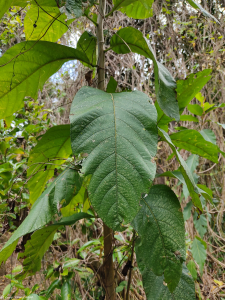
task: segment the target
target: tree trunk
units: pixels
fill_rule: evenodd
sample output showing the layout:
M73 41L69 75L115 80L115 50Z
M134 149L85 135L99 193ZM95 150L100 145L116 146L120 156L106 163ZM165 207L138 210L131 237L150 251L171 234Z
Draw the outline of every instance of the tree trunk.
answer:
M104 278L103 279L106 296L105 300L116 300L115 283L114 268L112 255L113 253L113 249L112 245L113 239L113 231L108 226L104 224L104 260L103 264L104 268ZM99 0L99 10L97 31L98 49L98 88L104 91L105 87L105 64L104 43L103 24L105 13L105 6L106 4L105 0Z

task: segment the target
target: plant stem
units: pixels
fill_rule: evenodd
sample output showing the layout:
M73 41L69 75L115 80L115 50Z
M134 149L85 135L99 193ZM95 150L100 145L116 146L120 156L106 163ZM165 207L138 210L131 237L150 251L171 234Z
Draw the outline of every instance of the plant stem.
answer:
M113 253L113 231L104 223L104 251L104 260L103 264L104 268L104 278L102 278L104 285L106 296L105 300L115 300L116 298L115 283L114 268L112 255ZM104 43L103 24L105 13L106 0L99 0L99 7L98 21L97 30L98 52L98 88L104 91L105 87L105 64Z
M129 300L130 299L129 294L130 287L132 278L132 266L129 271L129 274L127 287L126 300ZM134 250L135 240L135 235L136 233L134 229L133 232L133 236L132 240L133 238L132 245L131 260L131 265L133 265Z

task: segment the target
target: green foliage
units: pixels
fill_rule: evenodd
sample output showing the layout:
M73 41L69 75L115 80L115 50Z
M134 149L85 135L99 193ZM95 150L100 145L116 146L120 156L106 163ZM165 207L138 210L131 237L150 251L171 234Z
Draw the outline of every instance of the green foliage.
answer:
M53 74L67 61L73 59L78 59L83 62L90 63L86 55L78 50L64 46L48 42L27 42L18 44L9 49L0 59L0 77L5 79L0 82L0 118L5 118L11 115L23 106L23 100L25 96L31 96L33 99L37 97L38 90L42 88L46 80Z
M116 91L117 86L118 84L116 80L111 76L107 86L106 92L109 93L115 93Z
M78 42L77 46L77 50L81 51L81 52L85 53L89 60L92 65L96 65L97 56L96 56L97 38L90 32L85 31L81 36ZM89 66L87 64L83 63L85 66Z
M71 282L65 281L62 286L61 290L61 294L62 300L71 300Z
M123 54L131 52L137 53L153 60L154 65L155 83L155 87L157 96L157 100L160 107L166 115L177 120L178 121L180 117L179 114L179 110L175 92L176 84L173 78L169 72L162 64L157 61L153 50L150 44L147 39L143 37L142 32L136 29L131 27L127 27L120 30L113 36L110 42L110 45L113 50L114 51L119 54Z
M30 41L33 40L35 41L40 40L44 41L55 42L68 30L68 26L69 22L66 21L66 15L61 13L58 7L46 6L41 6L42 8L36 5L31 5L25 17L24 24L26 39Z
M173 292L178 284L179 283L182 270L182 265L186 257L185 252L185 233L183 217L179 201L177 197L169 187L162 185L155 185L151 188L147 197L142 198L140 203L141 207L133 222L133 226L140 236L139 242L136 246L136 252L138 265L141 270L148 269L152 270L156 276L161 276L164 272L164 278L170 291Z
M143 1L137 0L139 1L128 1L131 2L129 5L124 5L120 7L120 11L126 14L128 17L136 19L145 19L153 16L153 12L152 5L154 1L155 0L141 0ZM118 0L113 2L116 8L117 3L124 3L128 2L127 0L125 1Z
M195 300L195 288L194 283L192 279L188 274L188 271L184 264L181 275L181 278L178 285L173 293L171 293L166 285L165 286L164 280L164 276L157 276L150 270L146 268L143 270L141 270L142 275L143 279L143 283L147 299L148 300L184 300Z
M77 173L77 171L71 169L67 169L62 173L60 174L44 192L38 199L34 204L29 214L22 224L18 228L0 251L0 264L4 261L11 255L15 248L17 244L19 238L44 226L50 222L55 214L58 212L58 205L61 201L65 199L68 201L74 196L75 192L74 179L73 181L73 185L69 187L67 181L75 178L72 173Z
M54 169L61 165L72 153L70 138L70 125L59 125L51 128L43 135L41 139L38 143L30 153L28 163L28 167L27 176L29 179L28 183L28 187L30 192L30 202L33 204L43 191L48 180L54 176ZM81 185L79 185L79 190Z
M71 225L80 220L84 218L89 218L93 216L83 213L77 213L70 217L62 218L61 221L53 225L45 227L41 229L36 231L32 236L30 240L26 243L24 252L20 254L18 258L24 258L23 265L23 272L17 275L16 278L23 279L34 274L41 269L41 261L43 256L53 241L54 235L59 227L65 225Z
M177 100L179 105L179 109L181 113L182 113L184 109L190 102L195 96L198 92L200 92L203 87L211 78L210 73L213 71L210 69L206 69L206 70L199 72L195 74L191 74L184 80L178 80L177 83Z
M192 244L192 245L191 249L194 260L198 263L201 274L203 273L204 264L206 259L206 252L207 246L205 242L203 240L196 236Z
M197 271L196 267L195 262L191 260L191 261L188 262L187 267L193 278L195 281L197 278Z
M136 215L138 208L138 203L142 193L147 192L155 173L155 163L151 161L155 156L157 148L157 140L156 111L154 106L149 103L150 99L144 94L140 92L110 94L88 87L82 87L75 97L71 107L70 119L71 123L71 144L74 155L84 152L89 154L85 160L82 167L82 173L85 175L92 175L88 190L91 202L98 214L108 226L117 230L122 230L121 226L130 222Z
M170 137L174 145L182 149L184 149L191 152L191 153L199 155L212 161L217 163L218 161L218 147L210 142L206 141L198 131L190 129L186 129L170 135Z

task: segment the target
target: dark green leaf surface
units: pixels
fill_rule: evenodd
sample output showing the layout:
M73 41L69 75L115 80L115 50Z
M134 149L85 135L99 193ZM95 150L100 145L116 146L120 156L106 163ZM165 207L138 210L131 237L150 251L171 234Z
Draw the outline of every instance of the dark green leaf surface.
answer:
M143 36L141 31L131 27L127 27L120 30L111 38L110 45L113 50L114 51L119 54L123 54L131 52L137 53L144 56L149 59L153 60L154 66L155 82L155 86L157 98L158 103L160 107L166 115L178 121L180 117L179 114L179 108L177 103L175 90L176 88L176 83L173 78L169 72L162 64L157 61L153 50L148 40Z
M188 275L188 271L185 265L183 265L183 268L180 281L174 292L171 294L169 290L165 284L164 283L164 276L159 276L161 277L156 276L152 271L147 269L147 268L143 271L142 272L143 283L147 299L148 300L195 300L195 286L192 278Z
M10 8L12 1L13 0L1 0L0 7L0 19L2 18L6 11Z
M207 69L202 71L195 74L191 74L184 80L178 80L177 83L177 98L179 106L180 112L182 113L184 109L195 96L204 86L211 78L210 74L212 71L211 69Z
M68 201L74 196L75 186L73 182L73 186L69 186L69 181L71 177L71 169L67 169L62 173L60 174L44 192L38 199L34 204L31 210L28 215L24 221L13 234L4 246L0 252L0 265L4 261L11 255L15 248L17 244L18 239L26 234L34 231L40 228L49 223L54 215L58 211L57 204L61 202L64 198ZM73 172L77 173L76 171Z
M109 93L115 93L116 91L117 86L118 84L116 80L111 76L107 86L106 92Z
M54 176L54 168L60 165L69 157L72 152L70 140L70 125L59 125L51 128L43 135L41 139L38 143L33 149L30 153L28 164L27 178L31 177L28 182L28 186L30 193L30 202L33 204L43 191L48 180ZM78 174L73 176L79 176Z
M77 59L87 63L89 62L87 57L84 53L72 48L49 42L24 42L11 47L0 59L0 119L10 116L19 109L23 107L23 100L26 95L36 99L38 90L42 88L46 80L52 75L59 70L59 69L66 61Z
M202 215L198 216L197 212L195 212L193 218L194 225L196 229L201 237L202 239L204 235L207 231L207 220L205 216L206 215L200 214Z
M45 6L40 9L40 7L36 5L31 5L29 9L26 14L24 21L24 26L25 30L26 40L32 40L36 41L39 40L52 42L56 42L68 29L68 23L66 20L66 15L61 13L58 7ZM32 26L36 23L36 27Z
M66 2L65 6L68 13L75 16L76 18L80 18L78 17L82 16L83 12L82 5L82 0L66 0Z
M161 136L170 146L176 156L177 159L180 164L180 169L186 184L187 184L188 189L190 194L191 195L193 204L201 210L202 210L202 205L200 200L199 197L200 192L195 182L192 174L189 169L187 165L177 150L174 145L170 138L170 137L166 132L159 128L159 132Z
M147 192L155 175L156 168L155 163L151 161L155 156L157 148L157 129L156 125L157 117L155 106L150 103L150 99L143 93L136 91L134 92L109 94L99 90L88 87L83 87L76 95L72 104L70 116L71 124L71 142L73 153L76 154L83 152L89 154L83 163L82 172L86 175L93 174L89 186L89 197L97 213L107 225L115 230L122 230L121 226L130 222L135 216L138 210L138 205L141 194Z
M197 278L197 271L196 267L195 262L191 260L187 265L187 267L193 278L195 281Z
M78 50L86 54L86 55L91 63L91 64L96 65L96 59L97 55L96 54L97 40L96 36L95 36L90 32L85 31L81 36L79 40L78 39L77 50ZM88 65L84 63L82 63L85 65Z
M20 253L18 258L25 258L23 262L23 272L17 275L17 279L21 280L25 278L34 274L41 269L41 261L43 256L52 243L55 233L58 228L63 225L71 225L80 220L84 218L89 218L93 216L83 213L78 213L68 218L64 218L59 222L51 226L45 227L41 229L36 231L28 241L25 246L25 251L22 253Z
M170 135L170 137L174 145L182 149L184 149L191 152L191 153L196 154L214 162L218 163L218 147L210 142L206 141L203 137L198 131L190 129L186 129Z
M220 23L215 17L208 12L197 2L193 0L187 0L190 5L194 8L200 10L200 12L202 12L204 16L212 18L215 22Z
M183 216L178 198L170 188L164 185L156 185L151 188L147 197L142 198L140 203L141 207L132 224L135 229L138 233L140 237L139 242L136 246L136 252L138 265L141 270L146 267L154 272L157 276L161 276L163 273L169 289L172 293L174 291L179 282L182 270L182 263L186 258L185 251L185 233Z

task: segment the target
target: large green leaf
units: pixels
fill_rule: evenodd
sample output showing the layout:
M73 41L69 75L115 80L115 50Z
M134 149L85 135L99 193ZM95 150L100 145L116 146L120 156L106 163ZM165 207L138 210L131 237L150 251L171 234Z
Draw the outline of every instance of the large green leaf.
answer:
M27 177L30 178L28 182L28 186L30 193L30 202L33 204L43 191L48 180L53 177L55 168L63 163L65 159L69 157L72 152L70 140L70 125L59 125L51 128L43 135L41 139L38 143L33 149L30 154L28 165Z
M215 17L208 12L197 2L193 0L187 0L190 5L194 8L200 10L203 14L204 16L212 18L215 22L220 23Z
M119 54L123 54L131 52L137 53L144 56L149 59L153 60L154 66L155 82L155 86L157 98L158 103L160 107L167 116L174 118L178 121L180 117L179 114L179 109L175 91L176 87L176 83L173 78L169 72L162 64L157 61L153 50L148 40L143 36L142 32L132 27L127 27L120 30L111 38L110 45L113 50L114 51Z
M17 275L17 279L21 280L25 278L34 274L41 269L41 261L43 256L50 246L53 240L55 233L60 226L65 225L71 225L80 220L84 218L89 218L94 217L88 214L82 213L77 213L70 217L64 218L59 222L53 225L45 227L35 232L28 241L25 246L25 251L22 253L20 253L18 258L25 258L23 262L23 272Z
M204 264L206 259L206 252L207 246L205 242L198 237L195 237L194 241L193 241L191 249L194 260L198 263L201 274L203 273Z
M82 170L85 175L93 174L89 186L89 198L98 214L108 226L116 230L122 230L121 226L130 222L135 216L138 210L138 204L142 193L147 192L155 175L155 167L154 158L157 148L157 129L156 125L157 119L156 109L150 102L151 100L143 93L137 91L111 94L95 89L88 87L83 87L77 94L74 99L72 104L70 116L71 126L71 143L73 152L75 155L82 152L88 153L88 157L84 160Z
M177 81L177 98L180 112L182 113L184 109L195 96L204 86L210 79L211 78L210 73L213 71L210 69L206 69L204 70L199 72L195 74L190 74L186 79Z
M88 63L89 61L85 54L75 49L49 42L39 41L41 42L24 42L11 47L0 59L0 119L10 116L23 106L23 100L25 96L30 96L33 98L37 98L38 90L42 88L46 80L60 68L67 61L76 59Z
M190 129L187 129L171 134L170 137L174 145L182 149L184 149L191 152L191 153L196 154L212 161L217 163L218 161L218 147L210 142L206 141L203 137L198 131Z
M142 198L140 203L141 207L132 224L140 236L139 241L135 248L136 252L138 265L141 270L145 268L152 270L157 276L161 276L164 272L164 277L170 291L173 292L178 284L179 283L182 270L182 262L186 259L185 240L185 232L183 216L178 198L168 186L162 185L156 185L151 188L147 197Z
M202 205L198 194L200 194L199 188L197 186L195 182L192 174L189 169L187 165L177 150L174 145L170 138L170 137L166 132L159 128L159 133L163 140L165 140L170 146L176 156L177 159L180 164L180 169L184 179L189 191L190 195L191 195L193 204L201 210L202 210Z
M130 4L126 6L122 6L120 9L121 12L125 13L128 17L136 19L145 19L153 16L153 12L152 5L154 1L155 0L139 0L137 1L132 1L131 4ZM116 2L121 2L125 3L127 1L122 1L120 0Z
M213 143L215 146L217 141L215 133L210 129L204 129L200 131L200 133L206 141Z
M36 5L31 5L28 11L24 20L25 35L27 40L40 40L45 41L56 42L68 29L68 23L66 20L66 15L61 13L58 7L51 7L45 6L41 9Z
M58 204L63 200L69 201L74 196L76 188L76 183L72 186L68 185L68 181L71 177L71 172L76 173L76 170L67 169L59 175L45 191L38 199L34 204L31 210L26 218L13 234L4 246L0 252L0 264L4 261L11 255L15 248L17 244L19 238L42 227L50 222L55 214L58 212Z
M150 270L146 268L145 269L141 271L143 280L143 283L146 295L147 300L194 300L196 299L195 294L195 286L192 278L188 275L188 271L185 265L183 265L183 267L181 277L178 285L173 293L171 294L169 290L165 284L164 283L164 276L157 276Z
M91 63L91 64L96 65L96 59L97 55L96 54L97 40L96 36L95 36L90 32L85 31L81 36L77 44L77 50L81 50L80 51L85 53ZM86 65L85 62L84 65Z

